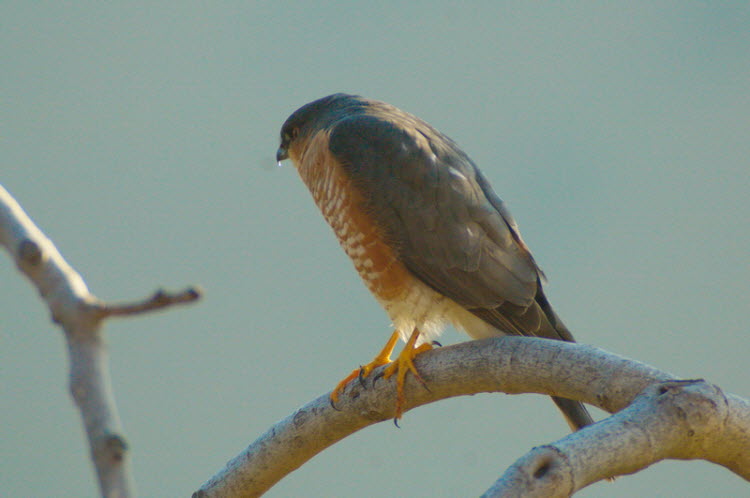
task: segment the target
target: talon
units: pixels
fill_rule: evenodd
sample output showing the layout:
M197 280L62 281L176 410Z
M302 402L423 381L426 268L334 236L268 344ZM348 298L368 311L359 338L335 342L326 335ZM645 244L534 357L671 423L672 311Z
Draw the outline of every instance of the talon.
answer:
M425 343L415 348L420 332L416 328L412 333L404 348L395 361L390 361L390 356L399 338L399 331L394 331L388 342L378 355L369 363L353 371L335 387L330 396L330 402L333 409L340 411L335 405L341 393L343 393L350 381L357 379L362 387L366 388L365 380L374 370L383 365L388 365L385 369L380 370L373 378L373 385L382 378L388 379L396 373L396 401L394 423L399 429L398 420L402 417L405 403L404 384L407 373L411 372L416 379L427 391L431 392L426 383L414 365L413 360L418 355L433 348L432 343L441 346L440 342Z
M329 401L331 408L335 410L336 411L341 411L340 409L335 406L335 403L332 396L330 398L329 396Z
M391 363L390 356L398 340L399 336L398 331L394 331L386 345L374 359L369 363L353 371L346 377L338 383L331 393L330 398L335 409L334 403L337 402L340 395L345 389L349 382L355 379L358 379L362 387L367 388L363 380L369 376L372 371L381 366Z
M398 418L394 418L393 421L395 426L400 429L400 427L398 423Z
M442 345L439 341L435 340L434 340L431 342L432 346L437 347L442 347Z
M341 393L343 393L346 387L350 381L357 377L359 370L353 370L350 374L337 384L333 390L330 395L330 399L332 407L338 411L341 411L334 405L338 400Z
M429 389L414 365L413 361L416 356L433 348L428 342L416 347L415 346L420 334L419 330L415 329L412 333L404 348L396 360L389 365L384 369L383 376L387 379L396 373L396 388L397 394L394 420L398 420L402 417L405 403L404 384L407 372L411 372L418 381L429 391Z

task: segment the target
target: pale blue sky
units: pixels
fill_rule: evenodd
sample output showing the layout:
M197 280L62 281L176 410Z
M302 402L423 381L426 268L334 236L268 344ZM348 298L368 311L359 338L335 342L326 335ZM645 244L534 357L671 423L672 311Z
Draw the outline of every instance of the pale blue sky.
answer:
M107 326L116 396L132 451L135 477L141 496L186 496L274 422L330 388L352 368L370 359L389 336L388 320L357 277L291 166L274 167L279 127L294 109L314 99L340 90L388 101L427 120L462 145L508 203L550 281L547 294L578 339L690 378L704 377L739 395L750 396L748 313L750 225L750 5L745 2L512 3L390 2L187 2L178 3L4 2L0 5L0 149L4 152L0 178L101 299L138 299L157 288L201 284L207 295L198 305ZM406 413L400 431L388 423L369 428L326 451L271 490L268 496L472 496L486 489L507 465L533 446L556 439L568 429L554 406L542 396L487 395L454 399ZM77 412L67 394L67 359L63 341L35 292L4 254L0 259L0 474L6 496L95 496L97 491ZM657 464L644 473L587 489L580 496L737 496L748 492L748 484L722 468L701 462ZM444 344L466 339L451 330Z

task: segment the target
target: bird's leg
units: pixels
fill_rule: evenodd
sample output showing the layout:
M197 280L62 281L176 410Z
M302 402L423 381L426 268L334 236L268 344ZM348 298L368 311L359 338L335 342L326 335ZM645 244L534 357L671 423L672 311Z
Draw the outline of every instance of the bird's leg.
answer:
M419 337L420 333L418 329L414 329L404 348L395 361L394 361L383 371L383 377L387 379L396 373L396 386L397 394L394 421L398 426L397 422L402 416L405 402L404 387L405 377L407 372L411 372L422 385L426 388L426 384L414 365L413 360L419 354L425 351L432 349L432 345L428 343L424 343L417 347L415 345Z
M340 395L343 391L348 383L355 378L359 378L361 383L372 371L380 366L391 363L390 356L398 341L399 337L399 332L395 330L384 347L375 357L371 362L353 371L336 386L330 395L330 399L333 406L337 402Z

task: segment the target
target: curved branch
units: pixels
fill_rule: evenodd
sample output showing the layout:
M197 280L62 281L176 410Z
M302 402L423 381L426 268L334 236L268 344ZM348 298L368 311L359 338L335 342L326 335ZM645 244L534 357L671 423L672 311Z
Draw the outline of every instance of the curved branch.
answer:
M173 295L160 291L149 299L130 305L108 305L91 294L81 276L67 263L54 245L33 222L11 195L0 184L0 242L9 252L19 269L36 287L51 311L52 320L64 329L70 360L70 391L81 413L102 495L124 497L135 495L127 457L127 443L121 432L121 425L115 404L109 373L108 358L102 331L103 320L109 316L126 315L159 309L176 304L194 301L200 297L199 291L191 288Z
M745 479L750 480L750 404L738 397L724 394L719 388L702 380L674 380L649 385L627 408L596 424L569 435L556 442L533 449L515 462L483 496L488 497L518 496L541 497L566 497L590 484L612 476L635 473L663 459L704 459L728 468Z
M675 380L674 376L641 363L618 356L590 346L542 339L519 337L503 337L463 343L426 352L418 357L416 365L429 387L429 392L409 375L405 386L407 410L418 406L454 396L490 392L520 393L529 392L557 395L590 403L610 412L616 412L626 407L648 386L659 382ZM336 409L330 406L328 394L320 396L273 426L194 493L194 498L215 497L248 497L261 495L286 475L329 446L366 426L392 418L395 401L395 389L392 381L378 380L377 370L361 384L353 381L349 384ZM588 437L586 428L568 437L585 441L586 448L598 443L596 433ZM750 462L745 460L735 469L718 460L713 460L744 476L750 471ZM745 405L744 434L750 433L750 410ZM750 443L746 437L740 443L750 455ZM599 473L598 479L618 473L616 468L613 473ZM626 413L625 425L630 423Z

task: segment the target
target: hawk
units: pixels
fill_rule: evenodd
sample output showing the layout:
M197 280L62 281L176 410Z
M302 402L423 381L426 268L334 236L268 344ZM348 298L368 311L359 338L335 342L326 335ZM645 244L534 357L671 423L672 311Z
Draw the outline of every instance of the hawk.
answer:
M449 138L422 120L386 103L340 92L309 103L295 111L282 126L277 161L291 159L317 205L365 284L387 313L395 329L384 349L368 364L346 377L330 395L334 403L348 382L386 363L385 378L397 374L395 421L402 417L404 401L403 384L408 371L424 384L412 360L428 348L448 323L477 339L507 334L540 337L574 342L573 336L554 312L542 289L543 274L521 236L514 218L473 161ZM552 397L574 431L593 422L582 403L559 397ZM394 362L389 358L399 338L407 344Z

